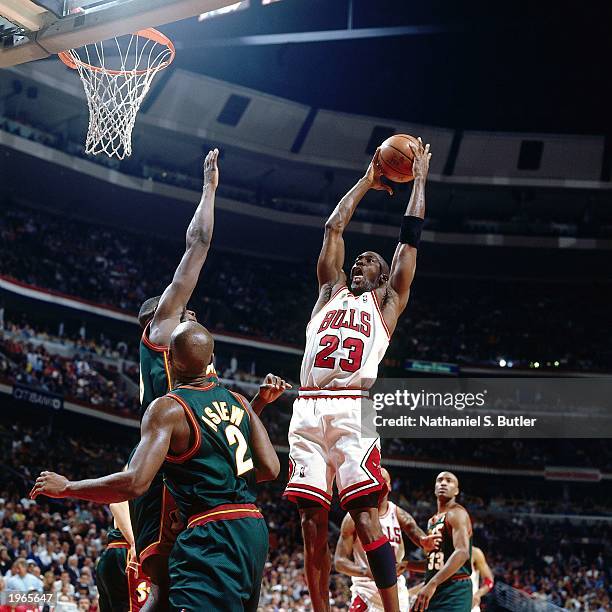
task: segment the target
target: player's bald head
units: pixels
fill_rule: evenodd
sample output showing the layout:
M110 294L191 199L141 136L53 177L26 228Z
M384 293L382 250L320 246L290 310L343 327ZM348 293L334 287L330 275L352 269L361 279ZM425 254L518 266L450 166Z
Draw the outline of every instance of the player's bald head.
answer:
M457 487L458 485L459 487L459 481L457 476L453 473L449 471L442 471L438 476L438 477L442 476L454 481Z
M212 336L205 327L194 321L187 321L178 325L172 334L170 341L170 358L174 375L182 379L191 379L206 374L207 368L211 361L214 348L214 341Z
M449 471L441 471L436 478L435 491L436 496L441 496L448 498L454 497L459 494L459 481L457 476L453 473Z

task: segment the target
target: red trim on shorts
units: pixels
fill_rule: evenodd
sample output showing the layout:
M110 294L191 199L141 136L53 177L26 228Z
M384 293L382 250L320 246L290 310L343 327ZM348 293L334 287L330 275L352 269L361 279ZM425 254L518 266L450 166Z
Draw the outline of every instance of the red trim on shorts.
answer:
M367 398L369 394L367 389L359 387L330 387L326 388L312 387L300 387L298 390L298 397L301 399L333 398L331 399L362 399Z
M349 486L344 489L339 493L339 497L341 498L348 494L352 491L358 488L368 486L366 485L381 484L376 481L371 479L367 479L369 480L362 481Z
M146 602L148 598L148 590L151 586L151 582L148 576L143 571L140 563L138 563L131 559L128 552L128 556L125 573L128 585L129 603L129 612L139 612ZM145 597L143 601L139 603L139 592L138 588L141 583L145 583Z
M225 520L235 520L243 518L254 518L263 519L263 516L257 507L253 504L224 504L198 514L194 515L188 519L187 528L191 528L204 525L210 522Z
M324 497L331 502L333 497L326 492L320 489L311 485L299 483L288 483L287 488L291 487L298 489L305 489L314 492L318 493Z
M349 486L339 492L341 507L345 509L348 502L363 496L379 491L379 500L386 491L387 487L380 470L380 452L375 441L362 461L361 466L364 471L372 474L372 478L360 482ZM355 490L362 488L359 492Z
M145 560L151 556L158 555L168 557L174 544L175 536L171 542L163 536L166 535L165 530L166 520L170 519L170 512L168 512L168 506L176 508L174 500L165 484L162 489L162 495L160 515L160 526L157 540L146 547L143 550L138 556L141 565L143 565Z
M386 332L388 338L390 341L391 335L387 325L384 319L379 302L378 303L378 298L375 290L371 292L373 296L374 302L379 315L383 326Z
M128 549L130 548L129 544L125 541L116 541L109 543L106 548L109 549Z
M184 410L195 436L195 440L193 446L180 455L173 455L167 454L165 460L171 463L183 463L194 456L200 448L201 442L201 433L199 425L195 418L192 411L183 399L172 393L168 393L167 396L178 402Z
M366 612L368 609L368 605L366 601L358 594L357 594L350 604L349 612Z
M375 541L368 544L362 544L362 547L365 552L369 552L374 550L380 547L389 542L388 537L383 535Z
M156 556L157 555L165 557L169 556L172 549L174 543L160 542L158 541L146 547L139 555L140 565L144 564L145 560L152 556Z
M381 484L375 481L372 481L372 484L361 491L348 495L344 497L340 496L341 498L340 504L342 508L346 510L346 504L353 500L369 495L372 493L386 491L386 484Z
M315 492L325 497L325 500L307 491L303 491L296 487L295 490L292 486L290 482L282 496L285 497L291 502L298 503L298 497L319 503L324 509L329 510L331 506L331 496L329 496L323 491L314 487L309 487ZM298 485L301 487L307 485ZM327 501L328 498L330 501Z
M298 396L302 399L352 399L359 400L365 398L365 396L355 395L308 395L304 396Z
M329 387L325 388L313 387L299 387L299 391L328 391L345 390L366 391L369 390L364 388L358 387Z

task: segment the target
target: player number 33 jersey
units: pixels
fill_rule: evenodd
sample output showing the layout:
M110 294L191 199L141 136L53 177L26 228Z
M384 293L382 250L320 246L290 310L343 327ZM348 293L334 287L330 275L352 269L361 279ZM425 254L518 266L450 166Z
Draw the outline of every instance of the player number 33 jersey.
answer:
M306 343L301 370L301 388L369 388L377 378L378 366L384 355L389 343L389 333L382 316L381 309L374 290L355 297L345 285L336 291L327 303L310 321L306 329Z

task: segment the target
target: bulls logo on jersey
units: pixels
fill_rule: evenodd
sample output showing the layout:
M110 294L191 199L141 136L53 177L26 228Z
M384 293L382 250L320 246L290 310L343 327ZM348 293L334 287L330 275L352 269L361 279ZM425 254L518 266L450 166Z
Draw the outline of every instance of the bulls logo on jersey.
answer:
M307 326L307 338L301 373L301 384L303 388L329 388L364 387L366 380L373 382L377 376L378 365L388 347L389 334L381 312L375 292L371 292L356 298L345 286L316 314Z

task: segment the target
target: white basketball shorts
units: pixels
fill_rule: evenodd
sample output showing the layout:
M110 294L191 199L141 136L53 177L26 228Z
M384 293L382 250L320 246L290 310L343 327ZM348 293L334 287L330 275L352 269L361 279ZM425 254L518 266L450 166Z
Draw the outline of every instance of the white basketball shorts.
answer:
M361 438L361 398L368 392L348 389L300 389L299 397L294 401L293 414L289 429L289 479L284 495L291 501L297 502L299 498L316 501L329 510L331 504L334 479L339 493L341 506L345 508L346 504L360 497L373 493L384 494L386 487L380 468L380 438Z

